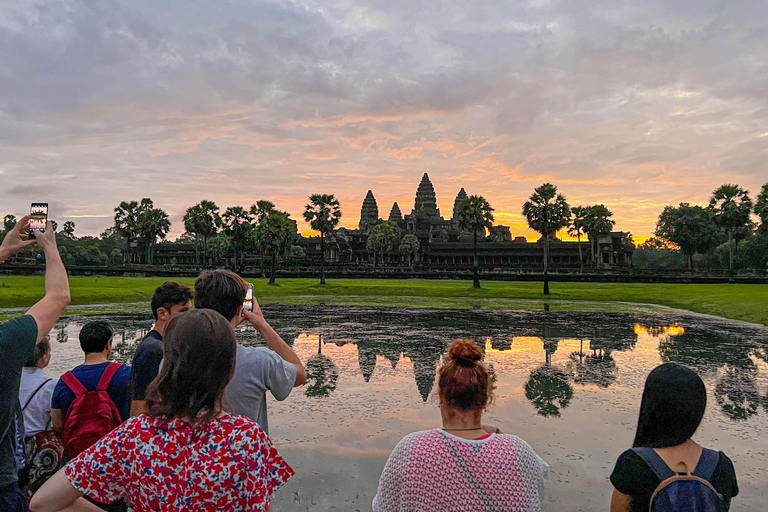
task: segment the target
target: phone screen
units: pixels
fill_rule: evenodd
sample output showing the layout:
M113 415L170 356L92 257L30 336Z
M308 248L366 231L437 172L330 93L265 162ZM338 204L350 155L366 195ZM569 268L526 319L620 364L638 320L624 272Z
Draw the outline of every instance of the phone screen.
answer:
M48 213L48 203L31 203L31 219L29 227L29 234L30 238L35 238L35 230L43 232L46 226Z
M253 310L253 285L249 283L247 290L246 295L244 300L243 309L249 311L249 312Z

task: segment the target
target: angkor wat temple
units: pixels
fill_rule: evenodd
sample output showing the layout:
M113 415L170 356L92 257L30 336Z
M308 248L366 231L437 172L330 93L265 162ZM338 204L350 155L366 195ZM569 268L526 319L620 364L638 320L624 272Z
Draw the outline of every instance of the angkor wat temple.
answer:
M409 214L404 214L396 201L390 209L387 220L396 224L403 234L412 233L419 239L420 248L414 259L419 265L437 269L463 267L473 264L473 234L459 229L457 217L458 207L468 195L463 187L459 190L455 199L451 218L447 219L442 216L437 204L435 190L426 172L417 188L413 208ZM539 269L543 266L542 238L535 242L528 242L524 236L513 237L509 226L495 225L488 232L478 239L478 253L479 265L490 268ZM367 250L366 243L372 229L378 224L385 222L380 216L378 205L373 193L370 189L363 201L358 229L339 228L326 242L326 260L340 264L363 265L374 262L373 255ZM614 232L597 241L598 264L604 268L631 267L632 249L621 244L624 232ZM589 241L578 243L553 238L550 247L550 263L553 268L566 270L581 267L579 245L585 262L589 259ZM309 259L319 258L320 246L318 237L301 240ZM395 247L385 258L384 264L401 265L409 260Z

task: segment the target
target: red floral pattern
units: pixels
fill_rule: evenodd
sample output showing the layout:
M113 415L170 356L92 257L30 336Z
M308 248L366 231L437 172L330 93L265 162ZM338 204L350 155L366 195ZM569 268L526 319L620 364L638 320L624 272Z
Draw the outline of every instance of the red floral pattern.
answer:
M293 469L282 459L269 438L255 422L240 416L228 416L215 420L201 430L179 419L166 420L141 416L131 418L65 466L65 473L72 485L96 501L108 504L124 497L134 507L135 512L215 510L219 511L264 510L273 492L294 474Z

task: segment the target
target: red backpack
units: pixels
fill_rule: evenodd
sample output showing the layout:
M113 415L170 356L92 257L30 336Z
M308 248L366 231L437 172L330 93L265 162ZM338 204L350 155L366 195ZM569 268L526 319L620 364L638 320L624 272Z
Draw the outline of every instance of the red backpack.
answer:
M96 390L88 391L70 370L60 378L76 396L67 413L64 426L64 443L66 456L71 459L78 455L121 424L122 420L119 411L106 391L113 377L122 365L117 363L110 363L104 371L97 386Z

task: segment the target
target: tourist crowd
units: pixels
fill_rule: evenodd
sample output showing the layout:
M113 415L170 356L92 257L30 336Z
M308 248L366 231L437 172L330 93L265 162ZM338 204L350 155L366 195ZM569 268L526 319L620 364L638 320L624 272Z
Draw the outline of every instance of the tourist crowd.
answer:
M137 348L131 366L110 362L113 332L107 321L88 322L78 333L84 362L54 381L43 373L52 356L48 334L70 301L67 273L59 255L53 230L48 228L31 241L24 233L29 217L22 219L0 244L0 263L29 244L37 243L46 255L45 296L23 315L0 324L0 512L42 511L233 511L268 510L273 492L295 474L268 437L266 391L281 401L307 380L306 370L298 356L269 325L254 299L251 309L243 307L248 285L238 274L223 270L205 271L196 279L194 290L170 281L156 288L151 304L155 325ZM492 400L493 381L479 346L473 340L455 340L437 374L442 428L410 433L395 446L383 470L372 507L375 512L540 511L549 467L526 441L482 422L483 412ZM726 454L701 447L692 438L704 415L707 394L700 376L686 367L667 363L653 370L646 381L633 448L620 455L609 479L614 487L610 512L653 510L725 511L739 491L733 466ZM235 328L247 321L264 339L267 347L247 347L237 344Z

